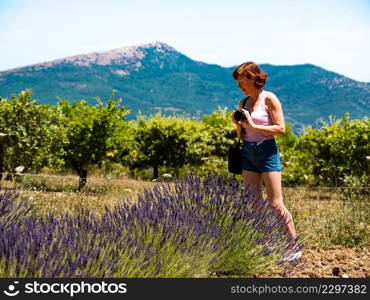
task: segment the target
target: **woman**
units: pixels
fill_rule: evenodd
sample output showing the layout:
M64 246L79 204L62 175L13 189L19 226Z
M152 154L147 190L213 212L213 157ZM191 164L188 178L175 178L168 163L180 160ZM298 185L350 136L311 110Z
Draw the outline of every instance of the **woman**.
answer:
M286 217L286 229L293 242L296 238L296 230L290 213L284 205L283 202L281 181L282 173L282 168L280 160L279 151L274 137L284 135L285 133L285 124L281 104L277 97L272 93L262 89L268 76L258 65L253 62L246 62L237 67L233 73L233 77L237 82L240 89L248 97L240 101L238 110L244 114L245 118L241 121L235 121L233 112L232 119L237 127L237 135L244 140L243 149L243 169L242 173L244 184L257 192L259 196L262 196L262 182L265 186L268 200L273 208ZM286 260L293 260L298 259L301 255L301 251L298 251Z

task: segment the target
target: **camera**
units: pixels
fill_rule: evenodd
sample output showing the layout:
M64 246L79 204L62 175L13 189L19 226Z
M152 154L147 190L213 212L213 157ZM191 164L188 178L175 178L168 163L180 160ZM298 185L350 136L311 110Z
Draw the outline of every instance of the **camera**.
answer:
M237 121L242 121L246 120L246 117L242 111L236 110L234 113L234 119Z

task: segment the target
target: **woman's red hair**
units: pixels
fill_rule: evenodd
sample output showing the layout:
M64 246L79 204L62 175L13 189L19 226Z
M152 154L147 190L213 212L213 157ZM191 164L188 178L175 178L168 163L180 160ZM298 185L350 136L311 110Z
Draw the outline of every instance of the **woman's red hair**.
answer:
M236 80L241 76L254 80L254 83L257 88L260 89L264 86L267 80L268 76L256 63L252 62L245 62L237 67L233 72L232 77Z

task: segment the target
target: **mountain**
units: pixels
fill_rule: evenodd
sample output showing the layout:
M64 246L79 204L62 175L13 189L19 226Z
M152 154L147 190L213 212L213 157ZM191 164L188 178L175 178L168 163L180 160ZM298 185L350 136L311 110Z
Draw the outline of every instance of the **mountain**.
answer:
M85 99L91 104L95 103L94 97L99 96L102 100L108 99L114 89L119 97L123 97L123 104L131 110L130 118L134 119L139 110L145 115L154 113L160 110L164 113L184 113L197 117L213 112L219 106L234 109L243 97L231 75L234 67L227 68L194 60L180 53L170 46L161 42L157 42L144 45L121 48L106 52L85 54L0 72L0 96L7 97L24 89L32 89L34 97L44 104L55 104L60 99L78 100ZM274 92L282 102L286 123L291 123L297 133L302 126L313 124L320 118L326 120L330 114L342 118L345 112L350 112L352 118L362 118L370 115L370 84L359 82L311 64L287 66L276 66L262 63L261 67L270 75L265 89Z

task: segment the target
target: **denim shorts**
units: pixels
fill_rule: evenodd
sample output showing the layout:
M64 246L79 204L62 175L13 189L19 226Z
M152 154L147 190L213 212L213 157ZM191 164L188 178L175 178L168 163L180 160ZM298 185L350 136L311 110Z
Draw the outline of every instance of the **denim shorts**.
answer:
M282 171L282 167L280 159L280 155L275 139L265 140L266 141L254 142L244 141L243 147L242 160L242 169L247 171L258 172L267 172Z

